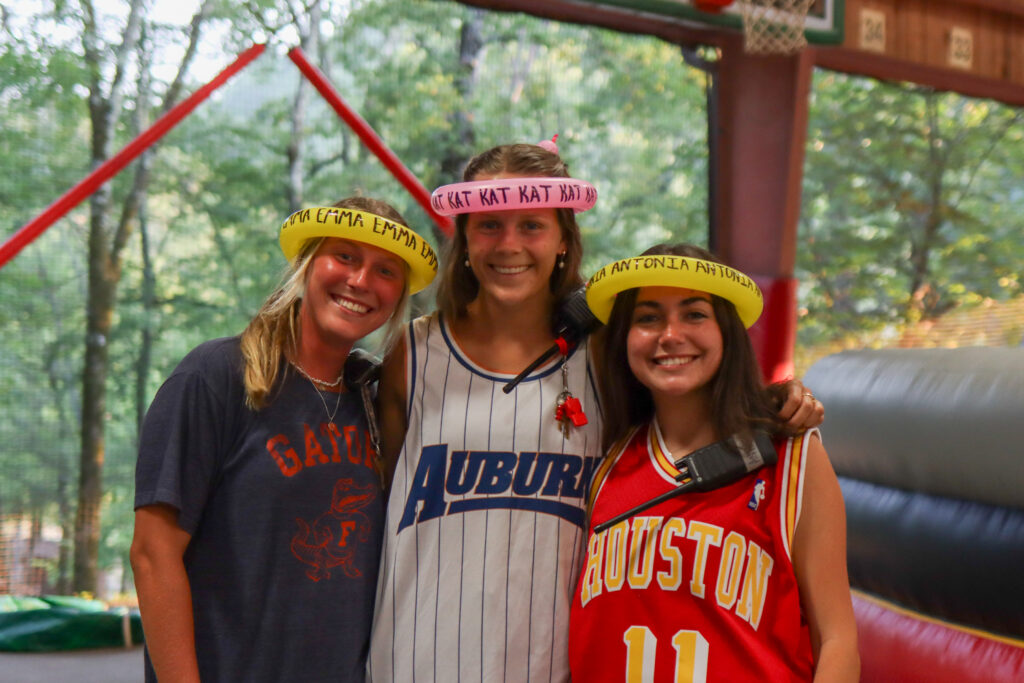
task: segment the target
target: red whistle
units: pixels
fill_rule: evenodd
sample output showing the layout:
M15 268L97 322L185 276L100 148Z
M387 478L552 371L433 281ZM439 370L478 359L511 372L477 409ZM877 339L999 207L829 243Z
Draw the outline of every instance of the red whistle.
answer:
M580 427L586 425L588 420L583 410L579 399L575 397L568 397L561 408L562 416L569 419L575 427Z

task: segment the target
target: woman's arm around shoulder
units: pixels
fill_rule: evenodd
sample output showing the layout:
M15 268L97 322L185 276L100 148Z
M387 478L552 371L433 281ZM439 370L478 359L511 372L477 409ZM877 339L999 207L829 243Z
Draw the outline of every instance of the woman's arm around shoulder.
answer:
M199 682L199 675L195 647L191 591L182 556L192 537L177 524L178 511L169 505L157 504L138 508L135 515L134 533L130 551L130 558L137 590L147 649L155 671L161 683Z
M384 358L382 365L377 396L377 412L381 435L381 457L383 461L386 487L390 488L398 456L404 442L407 426L406 367L406 342L404 336Z
M809 439L805 475L803 506L793 542L793 561L802 604L808 620L815 661L815 683L832 682L856 683L859 678L860 665L857 644L857 634L850 591L846 560L846 525L844 504L838 481L819 438L813 436Z

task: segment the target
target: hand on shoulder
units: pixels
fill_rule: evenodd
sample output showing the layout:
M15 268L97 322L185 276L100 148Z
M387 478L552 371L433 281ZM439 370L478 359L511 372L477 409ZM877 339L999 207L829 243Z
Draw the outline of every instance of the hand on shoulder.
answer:
M778 414L785 422L786 427L796 432L804 431L821 425L824 420L825 411L824 406L803 383L796 379L792 379L785 382L770 385L769 390L780 406Z

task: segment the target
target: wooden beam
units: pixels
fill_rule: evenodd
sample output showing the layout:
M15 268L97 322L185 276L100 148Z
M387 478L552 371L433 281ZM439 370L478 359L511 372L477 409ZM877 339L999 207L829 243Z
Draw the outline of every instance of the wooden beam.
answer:
M725 29L687 22L678 18L658 15L576 0L458 0L463 4L496 11L520 12L548 19L583 25L590 25L626 33L651 35L678 45L720 45L724 34L734 33Z
M1007 79L991 78L944 67L924 65L884 54L857 49L851 46L814 46L807 48L814 56L814 65L833 70L888 81L906 81L968 96L995 100L1014 106L1024 106L1024 84L1017 82L1024 68L1017 65L1018 56L1024 54L1024 49L1016 49L1011 45ZM548 19L584 25L591 25L627 33L651 35L678 45L708 45L721 48L740 34L736 31L685 21L677 18L652 14L579 0L460 0L463 4L496 11L521 12ZM975 8L996 14L1016 23L1024 14L1024 3L1019 0L958 0L957 2L945 1L943 5ZM850 21L856 10L865 4L860 0L846 0L847 32L853 30Z
M914 63L877 53L842 47L819 47L807 48L814 52L814 61L816 66L854 75L866 76L885 81L903 81L929 86L939 90L956 92L967 96L995 100L1014 106L1024 106L1024 86L1002 80L984 78L968 73Z
M1024 4L1019 0L958 0L957 4L965 6L973 6L1001 13L1020 17L1024 17Z

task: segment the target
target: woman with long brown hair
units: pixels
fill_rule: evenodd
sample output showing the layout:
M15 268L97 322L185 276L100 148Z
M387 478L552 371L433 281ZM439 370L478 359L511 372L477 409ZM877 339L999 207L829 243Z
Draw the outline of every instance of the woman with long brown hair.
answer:
M691 245L658 245L638 257L610 264L596 273L588 284L588 300L597 316L607 320L604 364L605 458L591 482L587 553L572 608L569 644L573 680L776 681L857 681L859 669L855 625L846 569L845 519L841 492L816 429L798 432L779 418L776 400L762 383L746 328L756 320L763 304L753 280L717 260L710 252Z

